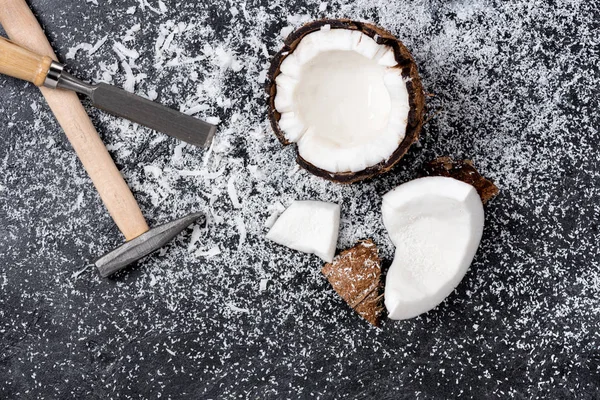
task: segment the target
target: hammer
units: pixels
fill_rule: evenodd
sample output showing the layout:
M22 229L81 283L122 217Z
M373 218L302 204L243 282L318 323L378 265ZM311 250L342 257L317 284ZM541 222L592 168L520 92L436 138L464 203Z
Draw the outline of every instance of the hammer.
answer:
M152 229L149 228L131 191L110 156L75 92L42 87L43 81L34 76L27 78L18 75L18 70L10 75L33 81L38 86L96 188L110 215L124 236L127 242L94 262L101 276L106 277L162 247L188 226L203 216L199 213L194 213ZM0 62L4 69L19 70L23 64L35 56L47 60L47 64L58 65L56 56L41 27L30 9L24 0L0 0L0 23L13 42L8 44L22 46L22 51L11 48L3 52L0 47Z

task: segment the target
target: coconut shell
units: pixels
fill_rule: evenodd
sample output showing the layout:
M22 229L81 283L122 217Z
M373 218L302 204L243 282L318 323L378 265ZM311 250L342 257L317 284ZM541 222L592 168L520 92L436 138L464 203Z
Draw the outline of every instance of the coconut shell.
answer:
M395 68L400 68L405 79L408 91L410 108L405 138L398 146L390 158L361 171L333 173L317 167L302 158L296 149L298 164L313 174L332 181L347 184L373 177L386 172L393 168L406 153L411 145L417 141L424 121L425 105L425 98L423 89L416 64L409 51L403 44L389 32L377 26L371 24L344 19L323 19L306 24L290 34L285 40L283 48L274 56L267 77L267 89L269 96L268 115L273 131L283 145L291 144L286 138L279 126L280 114L276 109L274 104L277 88L275 80L280 73L280 67L287 55L293 52L304 37L326 25L330 25L331 29L340 29L357 30L374 39L378 44L390 46L394 52L395 58L398 64Z
M342 252L334 258L333 263L328 263L322 268L322 272L335 290L357 313L374 326L378 326L381 318L383 309L381 292L381 263L375 243L369 239L360 242L353 247Z
M449 157L440 157L426 164L424 174L426 176L440 176L453 178L469 184L475 187L483 203L484 204L499 193L499 189L489 180L483 177L475 168L471 160L462 160L456 161Z

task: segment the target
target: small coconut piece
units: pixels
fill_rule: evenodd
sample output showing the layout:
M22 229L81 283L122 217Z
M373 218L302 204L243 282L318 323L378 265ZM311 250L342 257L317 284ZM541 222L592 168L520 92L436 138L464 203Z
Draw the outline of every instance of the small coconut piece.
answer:
M471 160L460 160L456 161L449 157L446 156L437 158L426 165L424 176L439 176L450 177L469 184L475 187L483 203L486 204L489 200L497 195L499 191L495 184L481 175L475 168Z
M282 49L273 59L268 75L269 116L274 132L284 145L296 142L299 165L316 175L336 182L351 183L388 171L397 163L417 139L422 126L425 102L422 87L415 62L406 47L390 33L377 26L350 20L320 20L305 25L288 36Z
M449 177L425 177L405 183L383 196L382 205L383 222L396 249L394 259L386 277L385 294L385 305L391 319L408 319L431 310L443 301L455 288L463 278L471 263L478 247L482 235L484 223L484 214L482 202L474 186Z
M316 255L327 262L331 262L334 256L338 237L340 218L340 208L338 204L316 201L294 201L281 215L273 225L266 237L274 242L299 251Z
M382 303L381 288L381 263L376 244L370 239L360 242L353 247L342 252L334 258L333 262L327 264L322 268L322 272L335 290L357 313L374 326L378 327L383 309Z

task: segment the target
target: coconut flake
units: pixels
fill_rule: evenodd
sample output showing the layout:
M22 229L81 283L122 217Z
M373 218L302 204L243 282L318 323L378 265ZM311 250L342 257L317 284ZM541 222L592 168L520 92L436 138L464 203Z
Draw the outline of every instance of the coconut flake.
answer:
M232 204L234 208L241 208L242 206L238 198L237 191L235 187L235 176L232 175L228 181L227 187L227 191Z
M89 51L94 47L90 44L88 43L81 43L76 46L69 48L69 49L66 55L66 59L71 59L75 58L77 52L82 49L85 50Z
M129 58L131 60L135 60L139 58L139 54L136 50L127 48L123 44L119 42L115 42L113 46L113 50L117 53L121 60L126 60L124 59Z
M121 61L123 62L121 64L126 74L125 81L123 84L123 89L128 92L133 93L135 90L136 79L129 64L125 61Z
M180 142L179 144L175 146L174 152L172 160L175 161L182 159L183 149L187 144L184 142Z
M205 111L209 109L209 107L208 105L199 103L199 104L192 105L191 107L184 111L184 113L188 115L192 115L200 112Z
M93 55L95 53L105 44L108 39L108 36L104 36L102 39L98 40L88 52L89 55Z
M122 40L125 42L127 42L135 40L135 34L141 30L141 24L135 24L128 30Z
M264 278L260 280L259 287L259 291L261 292L265 292L267 289L269 281L269 279L266 279Z
M192 252L194 249L196 244L200 238L202 234L202 231L199 225L194 225L192 233L190 239L190 241L187 248L188 252Z
M221 251L218 245L213 247L207 250L197 250L194 254L196 257L200 257L211 258L221 254Z
M158 1L159 9L163 14L167 12L168 10L167 5L166 7L165 3L161 0Z
M246 308L241 308L236 306L232 303L227 303L227 305L232 311L240 313L249 313L249 310Z

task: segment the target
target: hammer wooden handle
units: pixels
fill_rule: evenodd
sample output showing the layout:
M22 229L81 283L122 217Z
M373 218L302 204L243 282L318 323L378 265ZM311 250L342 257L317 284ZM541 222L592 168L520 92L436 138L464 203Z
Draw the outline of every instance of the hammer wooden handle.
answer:
M0 36L0 73L30 82L38 86L43 86L51 64L53 60L47 56L41 56L22 47Z
M41 87L41 91L95 186L111 216L127 240L135 238L148 230L148 226L129 188L114 163L75 93L72 92ZM0 0L0 23L8 35L14 42L39 54L56 60L56 57L40 25L24 0Z

